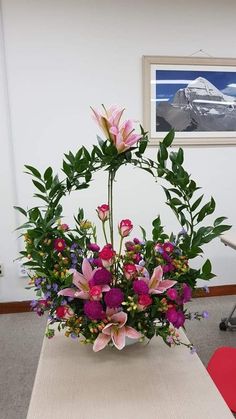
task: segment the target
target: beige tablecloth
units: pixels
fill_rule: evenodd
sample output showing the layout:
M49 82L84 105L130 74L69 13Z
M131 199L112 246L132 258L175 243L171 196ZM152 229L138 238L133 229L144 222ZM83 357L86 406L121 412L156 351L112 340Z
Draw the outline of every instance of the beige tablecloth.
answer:
M208 374L205 368L196 354L192 355L186 347L178 347L170 349L158 338L153 339L147 346L140 344L127 347L120 352L112 348L108 348L98 353L93 353L91 345L85 346L62 335L58 334L51 340L44 340L29 409L27 419L149 419L233 419L232 415Z

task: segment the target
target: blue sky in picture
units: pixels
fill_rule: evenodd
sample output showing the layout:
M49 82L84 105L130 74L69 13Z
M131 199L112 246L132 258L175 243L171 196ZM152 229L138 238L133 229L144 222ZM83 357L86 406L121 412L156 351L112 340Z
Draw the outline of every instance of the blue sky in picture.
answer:
M186 87L190 81L192 81L199 77L202 77L206 79L214 85L218 89L223 93L230 96L236 97L236 72L210 71L203 71L181 70L156 70L156 96L157 102L162 101L167 101L171 102L176 92L177 91Z

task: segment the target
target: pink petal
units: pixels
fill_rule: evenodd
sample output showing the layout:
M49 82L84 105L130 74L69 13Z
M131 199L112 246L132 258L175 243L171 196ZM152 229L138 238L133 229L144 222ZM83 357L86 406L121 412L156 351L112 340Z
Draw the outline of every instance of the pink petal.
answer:
M161 292L163 292L168 289L175 285L176 283L176 281L170 280L163 280L163 282L162 280L157 288L159 290L164 290Z
M111 308L107 307L106 310L106 314L108 318L112 316L112 315L117 313L118 311L118 309L116 308Z
M81 290L82 289L84 289L84 287L88 288L88 282L86 278L80 273L76 271L73 274L73 283L77 288Z
M91 279L93 271L91 266L87 259L84 259L82 265L82 271L84 276L87 280L88 282Z
M116 126L112 126L109 131L110 133L114 135L118 135L119 131L117 127Z
M137 142L142 136L140 135L134 134L132 134L127 138L126 143L127 145L131 146Z
M142 334L133 328L129 326L127 326L125 327L126 335L127 337L136 339L141 338Z
M91 107L91 109L93 112L92 116L95 121L100 125L101 115L102 114L99 114L96 110Z
M112 323L108 323L102 330L103 333L110 336L111 334L112 329L113 325Z
M150 280L149 287L152 288L157 288L161 280L163 275L163 271L161 266L159 266L155 268L152 276Z
M112 335L111 333L112 340L114 344L118 350L122 350L124 348L125 344L125 336L126 334L125 327L121 327L121 328L113 330L112 331Z
M76 291L74 297L82 299L86 299L86 300L90 298L89 292L83 291Z
M121 118L124 111L124 109L116 109L113 113L112 118L113 116L113 124L117 126L119 125L120 121Z
M136 269L138 272L139 273L143 274L141 275L143 276L149 279L149 274L146 268L139 265L135 265ZM143 277L142 278L140 277L139 279L143 279Z
M110 286L108 285L103 285L101 291L104 292L108 292L110 290Z
M111 317L111 321L112 323L116 323L117 324L118 322L119 326L117 327L121 328L123 327L127 320L127 313L126 313L122 311L112 315Z
M61 296L75 297L76 290L72 288L66 288L58 292L58 295Z
M121 128L123 131L123 137L128 137L128 136L131 132L132 130L133 132L133 121L131 120L126 120L128 121L124 121L124 122L121 127Z
M97 352L103 349L108 343L111 339L111 337L103 334L104 333L100 333L94 342L93 347L93 351L96 352Z

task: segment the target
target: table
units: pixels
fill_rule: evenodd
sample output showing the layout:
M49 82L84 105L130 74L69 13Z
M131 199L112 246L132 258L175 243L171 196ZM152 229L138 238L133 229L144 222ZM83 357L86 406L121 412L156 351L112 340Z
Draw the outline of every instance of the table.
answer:
M100 352L94 353L91 345L83 345L57 332L55 337L50 340L44 339L30 404L27 419L151 419L232 419L233 415L228 408L200 360L197 354L191 354L188 348L181 346L169 349L160 338L155 338L146 346L138 343L119 351L113 348L107 348ZM181 338L186 341L186 336L181 331Z

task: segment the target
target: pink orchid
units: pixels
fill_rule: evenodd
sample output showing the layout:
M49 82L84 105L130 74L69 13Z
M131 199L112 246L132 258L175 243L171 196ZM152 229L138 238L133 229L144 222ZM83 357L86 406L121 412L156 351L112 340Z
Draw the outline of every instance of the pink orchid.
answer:
M177 281L170 280L166 280L162 279L163 277L163 271L161 266L156 267L153 272L152 276L150 279L149 276L148 271L144 268L136 265L137 270L144 276L138 278L141 279L145 281L149 288L149 294L159 294L163 293L168 289L175 285Z
M72 281L76 288L66 288L60 291L59 291L58 295L60 295L74 298L89 299L97 299L99 293L96 293L96 297L91 290L93 288L90 283L96 270L93 271L91 266L87 259L84 259L82 265L82 274L76 271L75 269L71 269L70 272L73 273L73 281ZM107 285L101 285L101 291L100 296L102 292L110 291L110 287Z
M102 333L99 334L94 343L93 348L94 351L97 352L103 349L111 340L117 349L122 350L125 345L125 338L126 336L133 339L138 339L142 336L140 332L137 331L133 328L129 326L125 326L127 319L127 313L121 311L111 315L109 319L111 321L102 329Z

